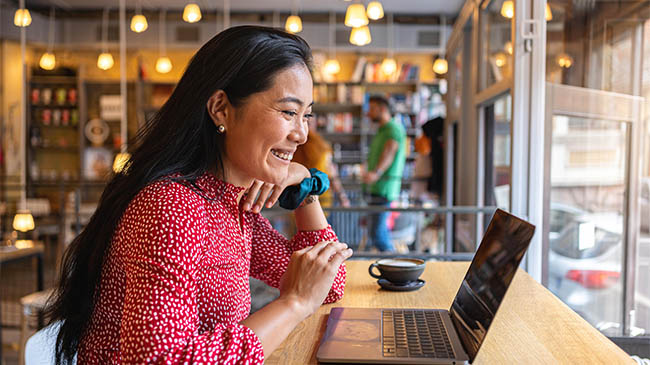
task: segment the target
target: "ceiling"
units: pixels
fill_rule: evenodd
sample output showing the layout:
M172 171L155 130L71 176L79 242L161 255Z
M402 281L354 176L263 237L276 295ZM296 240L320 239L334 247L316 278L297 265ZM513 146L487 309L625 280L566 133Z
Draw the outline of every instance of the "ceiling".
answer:
M351 2L342 0L230 0L230 7L232 12L270 12L274 11L287 12L291 11L293 3L301 12L327 12L333 10L339 13L343 13ZM386 12L401 14L440 14L456 16L466 0L380 0ZM120 0L25 0L27 8L31 7L38 8L48 8L53 5L65 11L100 9L106 7L117 8ZM161 8L172 9L182 9L186 3L191 2L184 0L139 0L143 10L156 10ZM223 9L224 0L193 0L203 9L215 11ZM127 8L134 8L138 0L126 0Z

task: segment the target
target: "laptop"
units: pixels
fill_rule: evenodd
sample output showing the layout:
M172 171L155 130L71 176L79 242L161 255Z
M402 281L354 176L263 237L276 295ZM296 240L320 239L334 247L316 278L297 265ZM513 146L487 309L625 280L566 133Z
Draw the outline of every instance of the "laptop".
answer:
M535 229L533 225L498 208L492 219L460 287L450 309L393 309L371 308L332 308L327 323L327 327L316 356L320 362L339 363L459 364L473 362L510 284L534 234Z

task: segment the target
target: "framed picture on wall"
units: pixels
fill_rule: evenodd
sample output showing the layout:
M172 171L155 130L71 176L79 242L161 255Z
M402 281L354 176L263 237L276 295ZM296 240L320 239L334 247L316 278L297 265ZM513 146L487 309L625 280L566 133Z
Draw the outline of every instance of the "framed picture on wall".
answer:
M113 154L111 150L103 147L87 147L84 152L84 162L83 171L84 177L88 180L106 180L108 177L111 171L113 160Z

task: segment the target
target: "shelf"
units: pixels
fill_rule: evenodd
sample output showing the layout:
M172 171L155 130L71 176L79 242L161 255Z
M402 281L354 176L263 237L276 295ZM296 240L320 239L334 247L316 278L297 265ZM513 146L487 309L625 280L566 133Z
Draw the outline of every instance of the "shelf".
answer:
M327 109L328 111L339 110L361 109L363 106L362 104L344 103L314 103L313 108L314 112L318 112L316 111L321 110Z
M434 86L438 84L437 82L425 82L413 81L391 82L360 82L342 81L340 82L314 82L313 85L315 86L319 86L323 85L328 86L346 85L351 86L371 86L369 87L378 86L393 86L397 87L404 86L416 86L420 85L429 86Z
M79 146L34 146L30 145L32 149L42 150L46 150L64 152L74 153L78 153L79 149Z
M78 131L78 125L56 125L50 124L48 125L40 123L32 123L31 126L35 126L41 128L47 128L65 130L71 130Z
M77 85L77 76L69 76L55 75L51 76L37 75L33 75L30 80L29 79L30 84L72 84Z
M78 108L78 104L72 104L67 103L63 104L31 104L31 107L36 109L47 108L53 109L60 108L71 108L73 109Z
M364 162L362 158L360 157L342 157L338 158L332 158L332 162L338 164L360 164Z

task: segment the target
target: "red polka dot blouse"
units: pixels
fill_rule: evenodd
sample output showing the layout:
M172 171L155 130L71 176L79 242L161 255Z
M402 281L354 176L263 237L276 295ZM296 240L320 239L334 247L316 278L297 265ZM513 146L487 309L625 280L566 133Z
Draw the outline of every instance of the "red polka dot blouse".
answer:
M149 185L139 192L129 205L120 221L104 264L95 306L88 329L79 344L78 363L189 363L260 364L264 359L261 343L253 331L238 323L248 317L251 301L248 276L257 278L276 288L282 275L286 270L292 252L324 240L337 240L331 227L317 231L299 232L289 241L276 231L261 214L240 211L235 197L244 189L221 181L211 174L205 174L195 182L204 195L179 182L161 181ZM343 296L346 272L345 265L341 266L325 303L337 301ZM242 214L241 229L238 218Z

